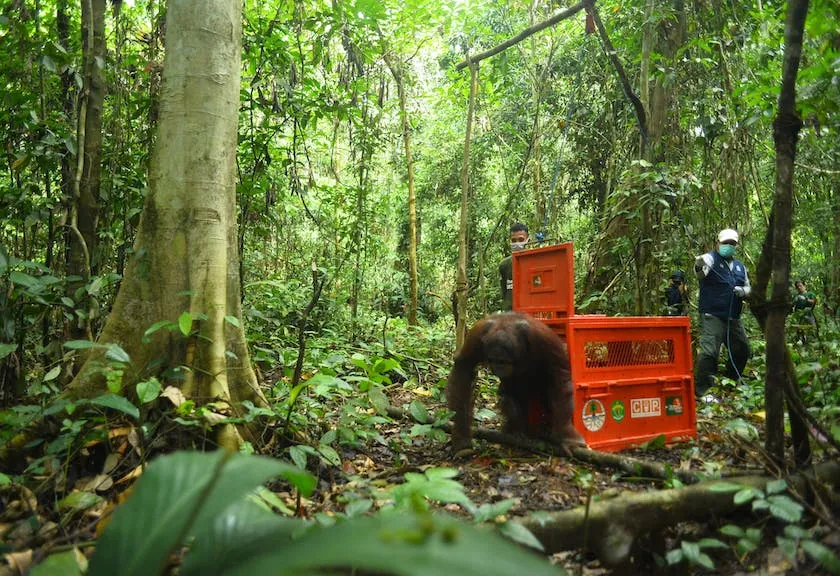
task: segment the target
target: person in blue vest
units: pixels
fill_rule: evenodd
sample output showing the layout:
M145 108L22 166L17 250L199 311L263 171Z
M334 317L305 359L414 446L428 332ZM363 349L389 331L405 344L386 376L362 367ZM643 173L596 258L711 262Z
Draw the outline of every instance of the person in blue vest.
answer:
M694 270L699 282L698 320L699 324L699 349L695 370L695 395L708 403L718 401L707 392L713 384L713 377L716 373L721 345L725 345L728 353L727 366L727 376L739 381L750 354L748 341L740 319L744 300L750 295L751 289L746 269L743 263L734 257L738 247L739 235L733 228L719 231L716 250L696 257Z

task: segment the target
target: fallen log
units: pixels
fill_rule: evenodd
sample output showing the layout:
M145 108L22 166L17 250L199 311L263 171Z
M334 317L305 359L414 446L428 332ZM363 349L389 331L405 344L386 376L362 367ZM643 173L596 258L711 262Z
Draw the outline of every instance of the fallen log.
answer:
M588 505L565 511L544 513L517 521L536 536L549 554L567 550L585 548L597 554L602 561L610 565L620 564L628 558L635 540L640 537L686 521L706 521L712 517L731 514L751 503L735 504L733 492L717 490L713 487L724 482L764 490L767 483L775 479L761 476L744 476L718 480L708 481L682 488L643 492L623 492L607 500L592 501ZM837 486L840 482L840 462L827 462L815 467L810 471L786 478L788 490L802 495L812 482Z
M560 457L567 457L571 454L574 459L595 465L609 467L636 476L645 476L665 480L669 480L674 477L687 484L692 484L701 480L700 475L696 472L688 470L670 469L658 463L632 457L611 453L601 452L581 447L569 448L559 445L518 435L478 427L473 429L473 437L500 444L511 446L538 453L545 453ZM386 413L391 417L397 419L412 418L407 412L394 406L389 406ZM452 429L451 424L445 423L438 427L450 434Z

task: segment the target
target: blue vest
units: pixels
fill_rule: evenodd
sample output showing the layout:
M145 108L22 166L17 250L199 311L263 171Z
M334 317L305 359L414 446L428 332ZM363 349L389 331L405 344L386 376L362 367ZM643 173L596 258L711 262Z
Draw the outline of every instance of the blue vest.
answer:
M720 318L730 318L735 319L739 318L742 310L742 300L733 293L734 287L746 285L746 273L743 263L735 259L732 260L734 266L730 269L727 261L715 251L711 252L713 264L708 274L700 282L700 294L698 307L699 313L707 313Z

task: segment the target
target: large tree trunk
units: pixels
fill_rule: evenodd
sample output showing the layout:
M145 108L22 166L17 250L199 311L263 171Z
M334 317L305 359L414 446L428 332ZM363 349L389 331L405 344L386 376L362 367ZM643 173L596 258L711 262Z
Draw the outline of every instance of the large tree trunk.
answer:
M765 449L780 464L784 458L784 428L783 399L787 374L785 332L785 319L788 309L788 291L790 268L790 238L792 214L793 174L797 138L802 122L795 108L795 85L801 53L804 24L808 8L808 0L790 0L785 29L785 50L782 75L782 82L777 113L774 123L774 137L776 152L776 171L773 213L772 272L772 292L766 326L766 346L767 372L765 394L765 405L767 415Z
M417 233L416 204L413 157L412 152L410 126L408 120L408 115L403 66L401 62L393 62L393 58L386 52L384 57L397 85L400 109L401 125L407 169L408 203L408 221L409 231L408 248L410 295L408 313L408 324L417 326L418 292L417 249Z
M461 193L459 235L459 249L456 279L456 352L460 350L466 338L467 328L467 299L468 293L467 270L468 236L468 216L470 153L471 136L477 86L478 64L471 62L469 66L470 72L470 85L465 135L464 153L461 177L462 188Z
M810 463L811 457L808 428L805 420L807 413L802 405L795 368L789 349L785 347L784 351L786 370L786 383L787 403L789 411L791 426L791 432L797 465L803 467ZM751 310L766 338L768 313L769 308L766 296L771 277L774 239L775 217L775 205L770 213L768 227L762 246L762 251L756 266L756 272L752 286L752 293L749 300ZM794 407L798 404L800 409Z
M96 241L96 230L99 213L102 131L102 111L105 97L104 66L106 55L105 30L105 0L82 0L81 22L84 80L83 96L80 100L77 141L77 160L73 183L73 196L70 200L67 266L67 275L82 277L79 281L68 282L68 294L73 300L77 290L87 282L96 269L97 263L95 259ZM89 322L93 307L89 306L87 315L69 323L69 337L74 339L91 337Z
M131 381L148 374L151 362L162 360L167 367L179 369L185 378L179 384L184 393L195 398L263 401L250 361L240 317L235 199L235 176L240 77L241 3L235 0L171 0L168 5L166 47L159 129L150 169L150 187L131 257L127 262L126 275L99 343L117 343L130 354L132 365L126 376ZM101 350L87 362L70 387L77 395L96 395L104 385ZM157 321L177 322L186 311L193 322L188 337L179 330L160 329L147 336L149 343L143 344L144 332Z

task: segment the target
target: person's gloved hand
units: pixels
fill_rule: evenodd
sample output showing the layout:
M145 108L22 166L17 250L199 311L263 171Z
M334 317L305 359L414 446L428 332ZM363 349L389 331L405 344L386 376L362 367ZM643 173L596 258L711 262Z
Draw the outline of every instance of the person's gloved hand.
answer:
M740 286L735 286L737 287L734 287L734 295L740 298L744 298L745 296L745 292L744 288Z

